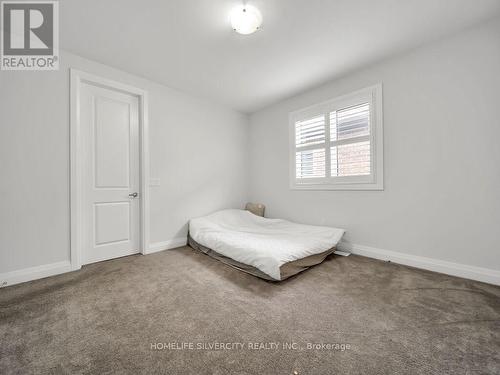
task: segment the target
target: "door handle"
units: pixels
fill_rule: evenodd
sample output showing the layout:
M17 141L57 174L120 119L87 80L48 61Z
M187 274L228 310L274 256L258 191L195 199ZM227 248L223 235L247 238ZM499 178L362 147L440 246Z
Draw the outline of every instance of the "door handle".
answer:
M130 198L136 198L138 195L138 193L136 192L132 193L129 193L128 196Z

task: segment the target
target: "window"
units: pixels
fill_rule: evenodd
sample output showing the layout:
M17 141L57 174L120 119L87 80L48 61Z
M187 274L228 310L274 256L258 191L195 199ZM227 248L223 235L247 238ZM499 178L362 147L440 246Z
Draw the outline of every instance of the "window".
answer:
M382 114L382 85L372 87L294 112L290 114L290 184L292 189L333 190L383 190L383 137Z

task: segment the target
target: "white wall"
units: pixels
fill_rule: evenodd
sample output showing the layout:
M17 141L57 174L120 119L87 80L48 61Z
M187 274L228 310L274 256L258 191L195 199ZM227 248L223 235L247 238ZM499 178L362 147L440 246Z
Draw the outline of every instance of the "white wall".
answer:
M0 71L0 276L37 266L68 261L70 252L69 165L69 67L75 68L139 87L149 91L151 177L161 179L161 187L151 187L150 239L153 244L187 236L187 221L190 217L203 215L221 208L240 207L244 204L247 193L247 116L211 103L68 53L62 52L60 71L47 72Z
M250 200L266 203L268 216L286 218L305 223L322 224L346 228L348 242L402 253L492 269L500 270L500 76L500 19L481 27L466 31L451 38L384 62L272 106L251 116L250 145L251 174ZM289 189L288 162L288 112L374 84L382 81L384 89L384 107L385 191L293 191Z
M500 73L500 21L497 21L377 65L275 105L251 116L251 127L247 128L247 117L214 104L68 53L62 53L61 68L58 72L0 72L0 233L0 276L10 275L15 279L26 279L23 269L69 261L69 68L73 67L146 89L150 94L151 177L161 179L161 187L151 187L151 242L155 244L185 236L187 219L226 207L240 207L248 197L267 204L269 215L306 223L330 225L347 228L349 242L399 252L499 270L500 176L500 122L498 118ZM291 191L288 186L288 112L373 84L384 83L385 149L385 190L380 192L342 191ZM48 270L42 267L37 275L46 275Z

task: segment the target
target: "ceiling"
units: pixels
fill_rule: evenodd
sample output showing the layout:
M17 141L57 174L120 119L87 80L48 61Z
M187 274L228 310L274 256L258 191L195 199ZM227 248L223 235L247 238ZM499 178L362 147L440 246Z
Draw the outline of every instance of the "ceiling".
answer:
M60 42L63 49L166 85L200 97L205 97L246 113L252 112L369 64L480 22L500 12L500 0L248 0L262 11L263 23L261 30L249 36L240 35L232 31L227 17L230 11L240 0L65 0L60 2Z

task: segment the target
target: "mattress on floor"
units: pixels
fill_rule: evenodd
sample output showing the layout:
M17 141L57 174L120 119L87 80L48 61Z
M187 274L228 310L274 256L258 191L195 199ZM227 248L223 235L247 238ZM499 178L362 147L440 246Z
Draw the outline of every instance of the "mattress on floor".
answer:
M189 225L190 243L192 247L241 270L269 280L280 281L323 261L327 256L333 252L344 233L344 229L298 224L279 219L270 219L257 216L245 210L223 210L207 216L190 220Z

